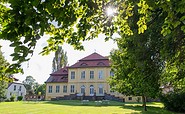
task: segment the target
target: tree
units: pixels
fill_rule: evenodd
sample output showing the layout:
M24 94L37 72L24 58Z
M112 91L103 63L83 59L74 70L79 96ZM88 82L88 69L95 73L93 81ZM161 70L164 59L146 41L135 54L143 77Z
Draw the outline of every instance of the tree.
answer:
M67 52L64 52L64 51L61 46L58 46L58 48L56 52L55 53L55 57L53 58L52 69L53 73L54 72L60 69L61 68L65 67L66 66L68 61L67 58Z
M151 0L130 0L122 1L124 0L107 1L109 0L101 1L97 1L87 0L89 1L75 0L70 1L68 0L59 1L37 0L28 0L24 1L20 0L3 0L0 4L0 9L1 13L0 18L1 27L0 31L0 38L6 40L12 41L11 47L14 47L13 60L18 62L9 67L9 72L12 71L17 72L22 70L14 70L15 68L19 68L22 61L23 62L29 60L28 55L33 54L34 48L36 44L38 39L45 34L50 34L51 36L48 41L48 45L43 50L42 54L47 54L51 51L55 51L57 46L66 42L74 46L75 49L83 49L83 46L81 45L81 41L88 40L98 36L99 33L103 33L107 36L106 40L111 37L114 33L118 33L120 36L127 35L133 35L132 28L129 26L128 21L132 16L134 18L133 11L136 7L139 14L139 17L136 24L138 29L137 33L141 34L146 30L148 25L152 24L155 20L154 16L155 14L157 19L159 15L163 14L164 18L160 21L163 22L161 26L159 26L160 32L166 37L175 35L177 38L179 32L184 36L185 31L185 27L184 23L185 19L184 14L184 1L168 0L159 0L155 1ZM113 7L117 9L117 12L111 16L107 16L105 12L108 7ZM51 23L55 22L56 24Z
M1 50L1 46L0 49L0 66L1 64L0 69L0 101L3 97L4 100L5 96L5 93L6 89L8 86L8 82L11 81L9 82L13 81L9 78L10 74L8 73L6 73L6 66L10 65L9 64L5 59Z
M34 94L34 88L37 86L35 85L39 85L35 82L37 81L31 76L27 76L25 80L22 82L25 86L28 94Z
M36 86L35 93L36 94L38 95L40 91L41 93L41 95L45 95L46 89L46 84L39 84L37 88Z
M131 36L127 36L117 39L118 47L119 49L111 52L111 57L112 71L113 69L115 75L110 82L111 86L116 90L121 93L128 95L138 95L142 96L144 109L145 111L147 110L146 105L146 97L150 97L155 98L158 94L160 91L160 79L164 64L164 60L162 60L161 54L160 52L162 48L163 44L162 40L163 36L161 34L157 34L160 32L158 28L161 24L160 20L163 19L163 15L160 15L155 21L152 25L148 26L148 29L142 34L137 34L138 30L136 25L139 13L135 12L134 11L135 18L130 18L129 23L130 27L134 28L133 29L133 35ZM138 10L133 10L136 11Z

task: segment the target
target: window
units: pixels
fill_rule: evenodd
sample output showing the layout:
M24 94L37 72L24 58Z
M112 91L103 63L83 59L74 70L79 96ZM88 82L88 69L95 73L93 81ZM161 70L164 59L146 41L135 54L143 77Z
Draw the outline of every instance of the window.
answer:
M49 86L49 88L48 93L52 93L52 86Z
M71 85L71 93L74 93L74 85Z
M16 91L16 85L14 85L14 91Z
M23 96L23 93L21 93L21 96Z
M81 79L85 79L85 71L82 71L81 74Z
M128 100L132 100L132 97L128 97Z
M94 71L90 71L90 79L94 79Z
M21 91L21 85L19 88L19 91Z
M12 96L12 92L10 92L10 96Z
M114 72L112 71L110 71L110 76L114 76Z
M103 71L101 71L103 70L99 71L98 76L99 79L103 79Z
M60 91L60 86L56 86L56 93L59 93Z
M75 79L75 72L73 70L71 73L71 79Z
M94 86L92 85L90 85L90 95L94 95Z
M85 86L83 84L81 87L81 94L84 94L85 92Z
M63 87L63 93L67 93L67 86L65 84Z
M101 85L99 85L99 94L103 94L103 86Z

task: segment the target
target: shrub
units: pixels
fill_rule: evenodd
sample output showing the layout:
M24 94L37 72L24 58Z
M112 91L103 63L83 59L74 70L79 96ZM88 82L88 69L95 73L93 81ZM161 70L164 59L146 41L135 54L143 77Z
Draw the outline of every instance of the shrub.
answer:
M22 101L23 97L24 96L18 96L17 99L18 101Z
M11 96L10 99L10 101L14 101L15 100L15 96Z
M172 93L162 95L160 98L161 102L163 102L166 109L171 111L180 112L185 112L185 92L176 93L174 92L170 92Z

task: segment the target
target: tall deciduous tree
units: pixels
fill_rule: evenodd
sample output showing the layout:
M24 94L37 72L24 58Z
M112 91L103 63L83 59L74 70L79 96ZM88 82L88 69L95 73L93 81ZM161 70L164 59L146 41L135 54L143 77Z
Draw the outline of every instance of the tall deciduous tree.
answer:
M54 72L60 69L61 68L65 67L66 65L67 67L68 60L67 56L67 52L64 51L61 46L58 46L58 48L56 52L55 51L55 55L53 59L52 66L52 71Z
M34 90L37 84L35 79L31 76L27 76L25 80L24 79L23 83L25 86L28 94L34 94Z
M124 94L129 95L138 95L142 96L143 104L145 112L147 110L146 105L146 97L150 97L155 98L158 94L160 91L160 79L162 72L164 68L164 60L162 60L161 54L160 52L163 46L163 40L162 42L163 37L161 34L157 34L161 31L157 28L162 25L161 19L164 19L163 15L159 14L161 15L150 25L149 25L147 30L142 34L137 34L138 30L136 24L137 23L139 18L139 14L136 12L134 12L135 18L130 18L129 22L128 20L129 26L133 28L133 35L131 36L122 36L122 38L118 39L117 40L119 50L115 50L111 53L112 69L113 70L115 75L110 82L110 83L114 89ZM136 11L138 10L133 10Z

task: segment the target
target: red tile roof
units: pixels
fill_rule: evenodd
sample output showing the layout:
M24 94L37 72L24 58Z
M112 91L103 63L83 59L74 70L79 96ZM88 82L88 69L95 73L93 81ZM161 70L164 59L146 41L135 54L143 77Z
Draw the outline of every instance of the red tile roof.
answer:
M68 75L68 69L69 68L65 67L58 70L59 71L54 72L51 74L49 74L53 76L60 75Z
M108 58L107 57L103 57L103 56L97 53L92 53L92 54L79 60L78 62L68 68L77 68L92 67L100 67L104 66L105 67L109 67L110 66L110 62Z
M107 58L95 52L96 53L92 53L92 54L81 59L78 61L82 61L93 60L107 60Z
M61 69L57 71L52 73L51 75L50 73L50 77L47 79L46 83L49 83L56 82L54 83L59 82L68 82L68 68L66 67L62 68Z

